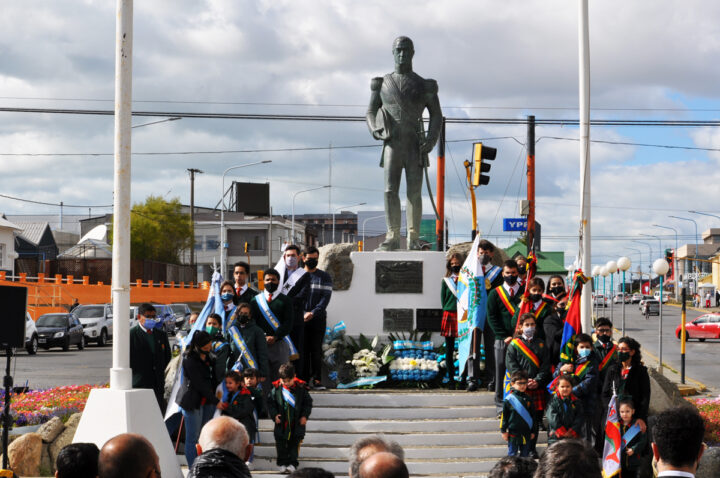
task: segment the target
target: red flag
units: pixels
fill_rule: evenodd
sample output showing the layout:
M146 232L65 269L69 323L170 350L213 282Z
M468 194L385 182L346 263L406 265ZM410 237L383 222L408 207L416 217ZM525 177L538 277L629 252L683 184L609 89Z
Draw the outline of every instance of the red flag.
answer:
M529 282L536 274L537 264L537 260L533 252L528 255L527 262L527 270L525 282L525 289L521 301L521 305L518 317L522 316L525 313L532 311L532 304L529 300ZM521 322L518 320L515 331L517 333L521 332Z
M574 346L574 336L582 332L581 321L581 297L583 286L589 279L583 275L582 270L578 269L575 274L570 294L570 298L567 305L567 310L561 342L561 353L560 358L563 363L572 363Z

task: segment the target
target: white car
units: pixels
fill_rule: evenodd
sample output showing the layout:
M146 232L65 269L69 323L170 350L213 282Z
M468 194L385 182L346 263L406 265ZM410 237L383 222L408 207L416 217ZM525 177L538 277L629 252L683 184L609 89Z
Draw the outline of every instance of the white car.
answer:
M608 307L608 298L606 297L602 294L596 294L593 298L593 305L596 306Z
M33 355L37 354L39 340L37 331L34 320L31 317L29 313L26 313L25 336L25 347L29 355Z
M630 295L625 293L624 297L622 292L616 294L613 300L613 303L617 304L626 303L630 303Z
M663 292L662 302L665 303L668 301L669 292ZM659 301L660 299L660 291L655 291L653 294L654 299Z
M92 305L80 305L73 310L72 314L78 318L83 327L86 342L96 342L99 347L107 345L108 340L112 338L113 330L112 306L109 304L94 304Z

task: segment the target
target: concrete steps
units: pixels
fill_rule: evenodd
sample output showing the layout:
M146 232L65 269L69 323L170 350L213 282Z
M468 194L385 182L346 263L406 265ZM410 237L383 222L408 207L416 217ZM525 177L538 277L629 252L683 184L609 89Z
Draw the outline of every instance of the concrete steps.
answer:
M406 462L411 475L454 477L486 476L498 459L506 454L507 446L501 437L492 394L487 392L405 391L334 391L312 392L314 406L307 428L307 433L300 452L300 467L321 467L337 475L348 475L348 448L358 439L369 434L382 433L405 448ZM273 423L269 420L260 420L260 442L255 448L254 473L273 478L276 473ZM540 442L546 441L542 433Z

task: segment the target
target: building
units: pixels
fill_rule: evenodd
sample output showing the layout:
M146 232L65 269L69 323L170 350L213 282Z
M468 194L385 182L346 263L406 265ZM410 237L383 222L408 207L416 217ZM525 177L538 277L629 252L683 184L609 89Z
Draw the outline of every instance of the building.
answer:
M6 219L2 216L0 216L0 270L12 275L14 275L14 261L17 256L15 249L15 238L22 230L19 226Z
M697 251L695 243L680 246L676 252L678 265L678 277L688 281L689 292L695 292L697 283L701 282L713 273L715 265L709 262L720 250L720 228L711 228L702 233L702 242L697 244ZM713 283L718 284L713 277Z
M537 265L537 277L542 277L546 284L546 286L550 276L555 275L561 275L567 282L568 272L564 265L564 251L536 251ZM504 249L509 258L514 259L521 255L527 258L527 245L521 241L517 241L512 245Z
M15 251L19 256L16 260L16 272L21 273L25 273L31 276L36 276L39 272L45 273L45 261L56 259L58 253L58 249L52 232L49 223L31 223L19 222L15 224L21 229L21 232L15 236Z
M297 243L304 245L309 245L320 246L331 243L357 242L358 238L358 215L349 211L341 211L333 215L331 214L307 214L295 215L295 229L298 234L300 229L304 229L306 237L306 244L302 244L298 237L295 238ZM292 216L283 216L287 219L292 220Z

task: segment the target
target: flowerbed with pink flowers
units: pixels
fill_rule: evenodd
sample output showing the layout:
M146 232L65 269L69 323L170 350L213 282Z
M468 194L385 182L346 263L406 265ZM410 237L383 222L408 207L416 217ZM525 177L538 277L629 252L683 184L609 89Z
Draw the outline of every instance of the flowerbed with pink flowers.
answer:
M708 398L688 399L694 404L705 421L706 428L704 440L709 445L717 446L720 445L720 397L716 397L714 398Z
M57 416L64 421L71 415L84 409L90 391L95 388L103 388L103 385L72 385L40 390L31 390L24 393L12 394L11 399L11 414L15 426L26 426L42 424ZM4 392L0 392L0 412L4 406Z

